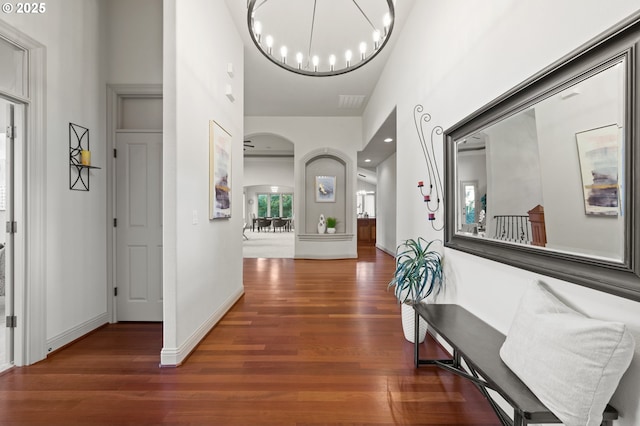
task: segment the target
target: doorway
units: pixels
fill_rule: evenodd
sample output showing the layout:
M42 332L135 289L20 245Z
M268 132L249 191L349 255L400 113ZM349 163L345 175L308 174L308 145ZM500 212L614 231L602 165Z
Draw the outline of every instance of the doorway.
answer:
M0 345L6 352L3 358L12 360L5 364L0 357L2 367L27 365L45 358L47 350L46 326L46 293L47 271L45 259L46 253L46 146L45 142L46 126L44 106L46 72L45 61L46 50L43 45L5 22L0 20L0 101L4 103L0 107L0 130L5 132L5 148L14 150L0 150L5 156L5 170L1 173L5 178L5 206L2 226L9 226L4 244L5 274L5 313L0 317L4 319L9 315L12 327L0 327L4 332ZM13 125L7 125L8 105L13 107ZM13 217L6 218L8 211ZM11 137L7 136L7 126Z
M244 184L243 191L244 199L243 212L244 216L243 243L243 258L295 258L295 236L298 231L294 177L295 152L293 142L279 135L267 133L258 133L245 136L244 145Z
M162 246L162 89L160 85L109 85L108 90L108 125L114 154L108 165L112 175L110 182L112 197L109 202L113 217L113 232L110 237L109 244L113 251L109 250L111 267L109 272L113 290L112 309L114 322L123 321L163 321Z
M478 229L473 226L477 226L479 215L479 207L480 202L478 194L478 183L477 179L472 181L464 181L460 183L460 204L462 207L459 214L458 223L459 223L458 227L463 229L466 232L470 232L475 229L476 233Z
M294 188L290 186L262 185L244 186L244 193L249 212L249 218L245 222L243 245L243 258L294 258L295 215L294 210Z
M21 181L24 140L24 106L0 97L0 152L0 224L6 224L5 232L0 233L0 371L9 367L14 363L15 299L15 267L14 262L16 250L16 243L20 243L16 235L18 221L17 216L21 211L22 194L17 183Z

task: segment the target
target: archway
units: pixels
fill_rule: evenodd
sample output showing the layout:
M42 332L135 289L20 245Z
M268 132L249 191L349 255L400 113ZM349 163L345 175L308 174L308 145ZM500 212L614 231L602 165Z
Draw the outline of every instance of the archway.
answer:
M247 135L244 144L244 158L243 215L245 224L243 252L245 257L265 257L294 258L294 234L296 213L294 207L294 143L278 135L267 133Z

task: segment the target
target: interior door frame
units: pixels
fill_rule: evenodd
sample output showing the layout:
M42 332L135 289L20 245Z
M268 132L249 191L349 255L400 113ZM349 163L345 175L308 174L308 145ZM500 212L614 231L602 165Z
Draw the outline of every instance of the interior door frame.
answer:
M14 267L14 277L17 284L14 288L14 312L17 318L17 325L14 331L14 366L30 365L45 358L47 353L46 318L46 290L47 286L46 265L46 221L47 167L45 98L46 49L43 45L5 22L0 20L0 36L26 50L29 59L27 77L28 92L26 97L2 92L3 97L11 102L24 105L24 121L21 131L25 133L21 137L25 142L23 153L24 157L22 165L21 184L23 211L16 219L18 226Z
M116 175L114 155L107 155L107 162L106 169L108 174L107 179L107 267L107 310L111 323L117 322L117 304L114 292L116 272L116 229L113 224L116 217ZM116 147L116 133L122 111L122 99L132 98L136 99L163 98L162 84L107 84L107 152L113 153Z

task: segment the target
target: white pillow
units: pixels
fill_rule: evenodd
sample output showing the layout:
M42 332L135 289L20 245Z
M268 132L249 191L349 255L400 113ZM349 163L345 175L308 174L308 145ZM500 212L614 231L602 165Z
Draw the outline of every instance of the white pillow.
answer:
M618 385L619 381L631 362L635 345L633 338L623 323L604 321L590 318L565 305L537 281L525 292L500 353L502 360L557 417L567 426L600 426L602 419L602 414Z

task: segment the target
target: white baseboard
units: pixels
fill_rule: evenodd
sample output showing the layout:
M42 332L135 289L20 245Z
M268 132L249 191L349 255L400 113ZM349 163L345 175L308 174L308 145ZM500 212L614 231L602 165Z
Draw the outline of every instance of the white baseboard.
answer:
M74 327L47 340L47 354L52 352L66 345L109 322L109 314L106 312L96 317Z
M244 289L242 286L237 292L233 294L199 327L195 331L184 343L177 348L169 348L163 347L161 351L161 367L177 367L181 364L207 334L222 318L244 294Z
M310 234L298 233L297 237L299 241L311 241L318 242L320 241L324 242L347 241L352 241L354 237L354 234L347 233L321 234L316 233Z
M395 252L384 247L380 245L376 244L376 248L392 256L393 257L395 257Z
M323 260L351 259L354 259L358 257L357 254L345 253L335 253L331 254L296 254L294 258L297 259Z

